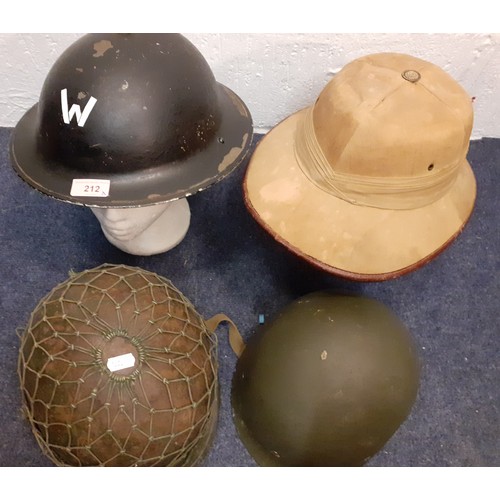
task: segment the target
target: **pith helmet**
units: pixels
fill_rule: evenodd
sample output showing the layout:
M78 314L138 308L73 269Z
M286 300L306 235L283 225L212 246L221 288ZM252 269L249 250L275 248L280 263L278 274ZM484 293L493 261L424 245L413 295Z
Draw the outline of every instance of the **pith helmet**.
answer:
M476 194L475 178L466 158L473 121L471 98L451 76L434 64L405 54L380 53L362 57L349 63L326 85L313 105L292 115L276 126L258 145L250 161L244 182L245 200L251 214L275 239L294 253L327 272L353 280L374 281L394 278L419 268L445 249L461 232L472 212Z
M224 178L243 161L251 144L252 122L250 113L242 100L228 88L217 82L206 60L193 44L180 34L88 34L77 40L56 61L45 80L38 103L25 114L16 126L11 143L11 158L15 170L30 185L46 194L64 201L91 206L116 207L134 207L174 200L197 192Z
M304 296L283 309L274 320L264 326L252 336L237 363L232 389L232 405L235 425L243 442L258 464L266 466L360 466L381 449L408 416L416 398L419 384L419 364L413 342L407 329L385 305L371 298L334 295L328 292L318 292Z
M185 296L166 279L152 272L128 266L108 264L76 274L56 287L35 307L21 340L18 368L25 412L40 447L55 464L63 466L191 466L198 463L210 446L217 420L218 408L217 343L215 335Z

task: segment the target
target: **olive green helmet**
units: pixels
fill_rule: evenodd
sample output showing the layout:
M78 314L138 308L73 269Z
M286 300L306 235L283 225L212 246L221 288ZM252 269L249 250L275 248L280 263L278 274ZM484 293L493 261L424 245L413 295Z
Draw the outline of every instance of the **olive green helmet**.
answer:
M268 466L360 466L381 449L408 416L416 398L419 384L419 364L412 338L404 325L385 305L373 299L351 296L339 296L324 291L305 295L288 306L272 321L265 325L251 337L237 364L232 387L232 401L234 421L242 441L258 464Z

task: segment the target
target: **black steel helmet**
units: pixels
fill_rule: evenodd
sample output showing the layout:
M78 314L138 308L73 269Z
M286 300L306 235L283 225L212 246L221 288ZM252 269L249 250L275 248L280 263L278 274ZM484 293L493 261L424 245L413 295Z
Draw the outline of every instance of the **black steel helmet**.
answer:
M232 399L234 421L242 441L259 464L269 466L360 466L381 449L408 416L416 398L419 382L419 364L414 346L408 330L385 305L373 299L320 292L304 296L287 307L273 320L253 335L238 361L233 380Z
M137 207L178 199L195 193L222 179L237 167L247 155L252 139L252 119L249 111L241 99L228 88L217 82L205 59L193 44L180 34L88 34L77 40L56 61L45 80L38 103L23 116L15 128L11 143L11 158L15 170L29 184L46 194L68 202L90 206L113 207Z

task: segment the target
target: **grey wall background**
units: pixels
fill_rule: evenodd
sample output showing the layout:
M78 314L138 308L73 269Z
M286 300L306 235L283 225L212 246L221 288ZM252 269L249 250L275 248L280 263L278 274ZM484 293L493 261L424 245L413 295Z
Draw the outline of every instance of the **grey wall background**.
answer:
M347 63L356 58L370 53L388 51L404 52L430 61L440 66L452 75L474 99L475 121L472 138L500 137L500 124L497 118L500 114L500 34L476 33L339 33L184 33L204 55L219 81L230 87L246 102L252 114L257 132L265 132L288 115L303 107L310 105L330 78ZM0 126L13 127L26 110L36 103L45 77L57 58L81 33L5 33L0 35Z

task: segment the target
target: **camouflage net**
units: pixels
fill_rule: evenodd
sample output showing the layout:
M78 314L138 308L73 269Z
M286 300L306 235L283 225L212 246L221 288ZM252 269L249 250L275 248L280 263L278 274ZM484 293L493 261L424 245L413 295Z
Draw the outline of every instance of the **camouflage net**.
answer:
M204 321L191 304L169 281L154 273L127 266L105 265L76 274L53 289L36 307L21 338L18 369L24 400L24 409L40 446L52 461L62 466L194 466L205 454L215 430L218 409L217 344L215 334L209 331Z

